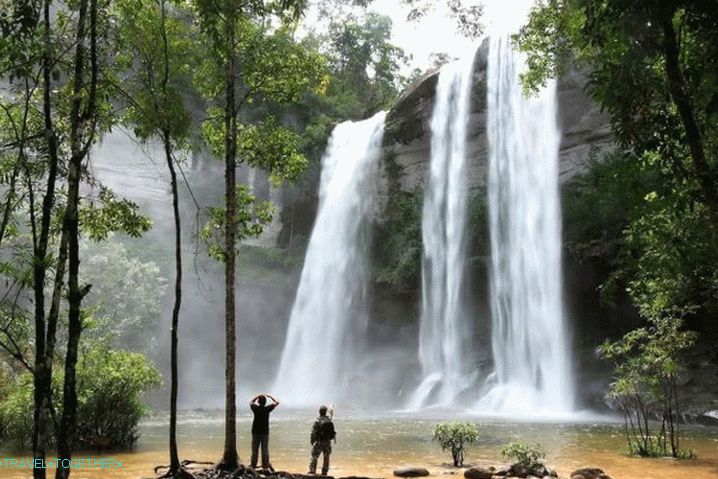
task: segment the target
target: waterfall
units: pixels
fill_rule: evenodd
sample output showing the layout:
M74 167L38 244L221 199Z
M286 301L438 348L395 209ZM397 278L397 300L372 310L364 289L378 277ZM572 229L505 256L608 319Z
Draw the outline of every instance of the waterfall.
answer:
M287 402L297 405L314 405L338 399L348 385L348 373L359 358L368 319L367 313L369 272L368 259L370 240L370 216L374 208L377 162L380 155L384 129L385 112L380 112L371 118L360 122L344 122L334 128L322 161L318 212L308 246L300 281L290 318L286 340L274 388Z
M463 346L470 332L470 317L465 304L467 248L466 242L468 186L466 167L467 126L469 121L474 54L463 60L446 66L440 72L431 124L431 155L429 176L425 185L422 221L422 299L419 341L419 358L422 370L422 381L409 400L409 408L414 409L433 404L451 404L461 392L471 385L473 375L467 363L467 348Z
M492 347L495 369L486 386L487 391L476 407L480 412L531 416L542 415L559 415L573 410L574 396L569 336L562 304L561 221L558 179L558 154L560 135L557 124L556 85L552 80L537 96L525 98L518 77L525 68L523 56L513 50L508 34L490 38L487 79L488 110L487 124L489 151L488 187L491 251L490 281L492 324Z

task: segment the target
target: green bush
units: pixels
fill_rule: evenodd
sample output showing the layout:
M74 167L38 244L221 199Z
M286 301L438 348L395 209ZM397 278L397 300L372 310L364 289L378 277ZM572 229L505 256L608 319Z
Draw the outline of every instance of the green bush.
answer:
M532 445L521 442L512 442L505 446L501 452L504 457L511 459L524 466L530 469L534 469L541 466L543 460L546 456L546 453L541 444L537 443Z
M679 446L681 410L678 391L678 382L685 367L683 353L694 345L696 338L695 333L684 330L681 317L664 316L649 318L648 326L631 331L615 342L606 340L599 348L600 355L614 364L614 379L609 388L608 397L617 404L624 416L624 429L630 454L645 457L671 456L675 458L693 457L694 453L690 451L683 452ZM650 420L654 417L661 417L660 427L656 433Z
M139 420L149 412L141 397L146 391L161 384L160 374L147 358L141 354L120 350L94 348L81 355L77 370L78 404L78 424L75 448L85 450L108 449L128 449L134 446L138 438ZM33 382L31 373L25 373L16 377L0 398L0 440L5 445L20 450L27 450L31 444L33 409ZM53 377L54 400L56 408L61 405L62 397L61 387L63 374L61 365L56 365Z
M478 429L474 424L457 422L446 422L435 425L432 439L438 441L443 450L450 450L452 455L453 463L455 467L460 467L463 465L466 446L477 441L478 437Z
M0 396L0 443L19 450L28 450L31 446L33 423L33 376L29 373L25 373L12 380L8 374L7 378L10 382L3 385L3 390Z
M144 355L123 350L103 350L98 348L86 353L78 366L78 415L79 419L77 439L77 447L83 449L107 448L112 449L129 449L134 446L138 438L139 421L150 411L142 399L146 391L161 384L160 374Z

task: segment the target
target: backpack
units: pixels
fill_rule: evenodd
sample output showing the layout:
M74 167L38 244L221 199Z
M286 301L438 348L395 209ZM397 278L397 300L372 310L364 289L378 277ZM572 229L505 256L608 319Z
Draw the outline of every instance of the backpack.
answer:
M332 420L327 417L319 417L318 420L317 439L321 441L330 441L336 438L336 434L335 429Z

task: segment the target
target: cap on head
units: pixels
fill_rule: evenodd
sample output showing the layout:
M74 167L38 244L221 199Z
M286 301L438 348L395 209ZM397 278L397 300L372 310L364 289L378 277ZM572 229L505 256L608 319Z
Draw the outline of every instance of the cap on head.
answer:
M328 409L326 405L321 405L319 409L319 412L320 416L326 416L327 412Z
M263 395L259 395L258 400L259 405L263 406L266 404L267 400L265 396Z

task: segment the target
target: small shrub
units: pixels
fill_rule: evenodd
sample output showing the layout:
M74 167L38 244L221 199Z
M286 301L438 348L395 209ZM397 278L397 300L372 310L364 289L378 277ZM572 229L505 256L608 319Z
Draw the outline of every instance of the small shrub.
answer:
M435 425L433 435L433 439L439 443L443 450L450 450L452 455L453 463L455 467L460 467L463 465L466 446L475 442L478 438L478 430L476 426L470 423L452 422L446 422Z
M665 316L648 318L648 326L631 331L615 342L606 341L599 348L600 355L614 364L614 379L609 388L608 397L617 403L624 416L624 430L630 454L642 457L652 457L671 456L675 458L691 457L690 453L683 455L679 446L680 431L679 427L680 407L678 392L678 382L681 372L685 369L682 354L694 345L696 336L694 332L684 331L681 316L671 316L672 311L664 311ZM649 421L654 415L662 418L657 433Z
M541 444L537 443L532 445L520 442L512 442L505 446L501 452L504 457L511 459L524 466L530 469L536 468L542 465L542 461L546 458L546 453Z

